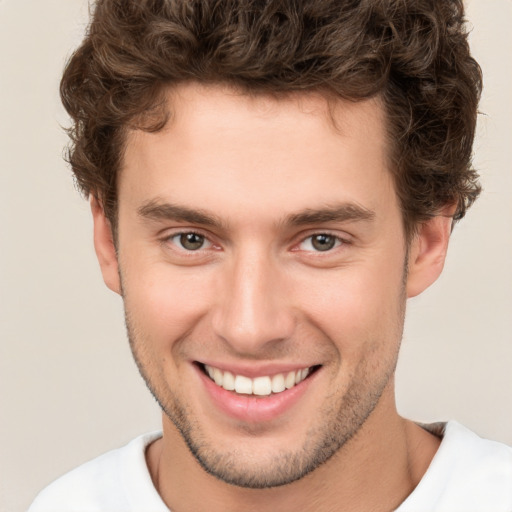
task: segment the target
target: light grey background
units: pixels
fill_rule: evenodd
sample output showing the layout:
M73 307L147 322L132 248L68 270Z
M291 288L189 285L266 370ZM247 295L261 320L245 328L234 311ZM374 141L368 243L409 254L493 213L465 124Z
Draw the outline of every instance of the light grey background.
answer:
M86 0L0 0L0 511L16 512L25 510L39 489L67 470L143 432L159 428L159 412L137 372L125 340L121 300L104 287L93 253L90 216L87 203L75 192L70 175L61 157L66 138L60 126L68 123L58 98L58 82L66 58L82 37L88 12ZM486 84L474 157L486 192L454 232L444 276L429 291L410 302L404 343L397 376L398 402L402 414L424 422L455 418L485 436L512 444L512 73L512 4L511 0L468 1L468 16L474 27L471 37L474 54L483 66Z

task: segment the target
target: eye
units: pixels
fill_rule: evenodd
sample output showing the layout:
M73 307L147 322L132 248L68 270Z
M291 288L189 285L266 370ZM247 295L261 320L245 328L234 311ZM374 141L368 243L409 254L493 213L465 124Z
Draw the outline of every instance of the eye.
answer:
M301 242L300 247L301 250L319 252L324 252L329 251L334 248L339 246L342 244L342 240L335 236L328 234L324 233L320 233L308 237Z
M179 233L169 238L174 244L183 249L187 251L195 251L206 248L211 246L211 243L203 236L199 234L192 232L186 233Z

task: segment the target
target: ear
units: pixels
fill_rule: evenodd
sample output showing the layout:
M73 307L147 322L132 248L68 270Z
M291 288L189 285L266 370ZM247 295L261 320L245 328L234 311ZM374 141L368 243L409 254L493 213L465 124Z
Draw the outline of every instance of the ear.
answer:
M106 217L102 206L96 198L92 197L90 203L94 226L94 242L95 250L105 284L113 291L121 295L121 289L118 268L118 261L110 222Z
M407 295L409 298L418 295L437 280L441 273L444 266L452 225L452 217L455 207L447 207L438 215L426 221L419 226L418 232L412 241L409 250L408 268L407 289Z

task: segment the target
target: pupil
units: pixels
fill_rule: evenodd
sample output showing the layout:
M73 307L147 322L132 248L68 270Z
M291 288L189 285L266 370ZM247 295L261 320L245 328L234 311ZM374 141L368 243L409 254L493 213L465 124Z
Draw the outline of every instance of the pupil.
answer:
M185 249L191 250L195 250L200 249L204 241L203 237L194 233L188 233L180 235L180 242Z
M335 238L329 235L322 234L318 235L315 235L312 240L312 244L315 249L319 251L325 251L329 250L333 248L335 244Z

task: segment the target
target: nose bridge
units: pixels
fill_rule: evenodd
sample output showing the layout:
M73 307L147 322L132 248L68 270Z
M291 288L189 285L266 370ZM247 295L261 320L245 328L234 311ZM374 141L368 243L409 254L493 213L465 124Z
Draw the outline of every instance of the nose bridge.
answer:
M223 338L238 353L255 354L269 343L282 341L291 335L294 327L293 313L283 285L284 273L279 271L277 264L268 252L254 247L249 247L236 253L227 269L215 316L214 327L216 334Z

